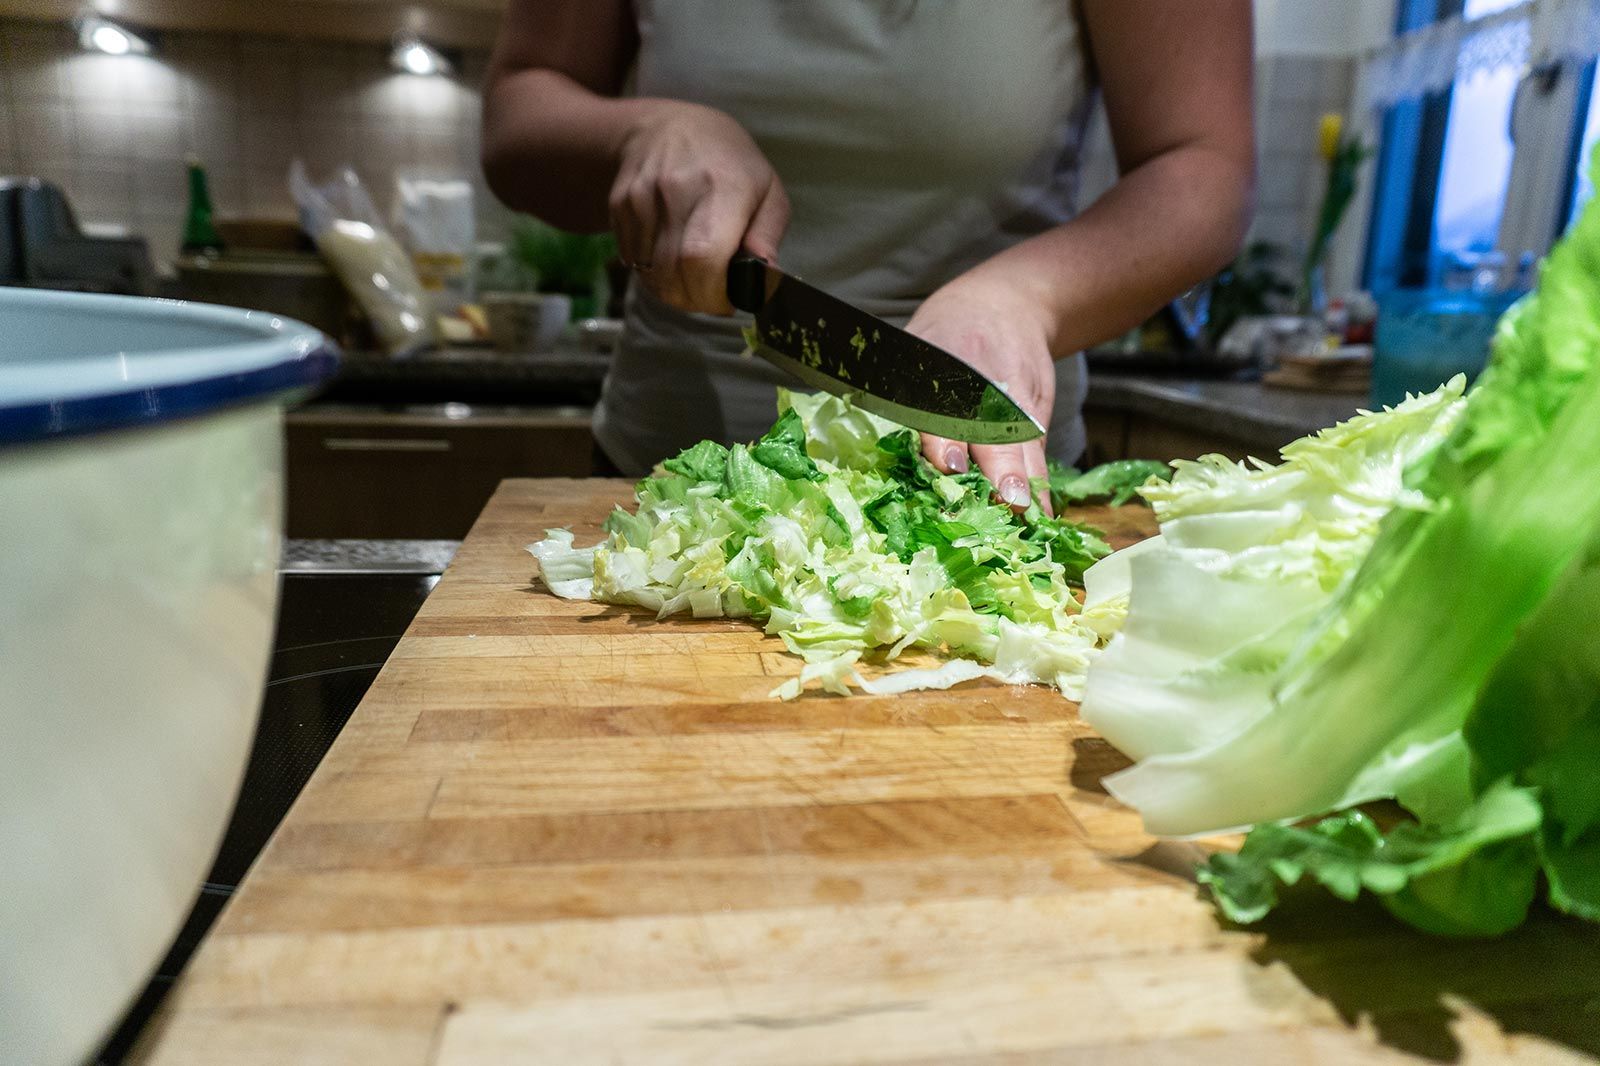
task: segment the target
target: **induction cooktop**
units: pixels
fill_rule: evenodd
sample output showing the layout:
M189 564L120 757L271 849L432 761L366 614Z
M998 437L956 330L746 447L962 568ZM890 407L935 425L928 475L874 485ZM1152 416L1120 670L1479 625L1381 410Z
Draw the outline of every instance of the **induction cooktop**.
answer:
M214 864L199 893L194 909L143 994L137 999L96 1060L102 1064L120 1063L353 711L434 585L454 546L452 542L426 542L428 549L397 554L334 542L291 542L285 555L277 629L261 715L238 800Z

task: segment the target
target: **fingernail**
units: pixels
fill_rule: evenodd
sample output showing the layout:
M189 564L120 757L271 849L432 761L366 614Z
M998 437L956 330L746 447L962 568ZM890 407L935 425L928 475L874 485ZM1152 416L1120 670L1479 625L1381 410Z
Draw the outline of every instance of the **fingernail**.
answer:
M969 468L967 450L952 445L945 453L945 464L947 469L954 473L965 473Z
M1002 500L1013 507L1026 508L1032 500L1026 483L1022 479L1013 475L1003 479L999 488L999 494Z

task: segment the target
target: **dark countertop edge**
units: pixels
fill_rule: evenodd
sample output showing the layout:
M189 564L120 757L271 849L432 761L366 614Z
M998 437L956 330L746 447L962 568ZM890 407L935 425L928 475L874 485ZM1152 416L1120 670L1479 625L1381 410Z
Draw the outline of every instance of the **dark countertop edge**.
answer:
M1085 410L1131 414L1155 418L1181 428L1211 435L1271 453L1293 440L1308 435L1351 417L1368 404L1365 394L1323 393L1272 388L1256 382L1203 380L1134 375L1090 374Z
M288 538L283 541L279 567L280 573L401 573L440 574L448 566L462 542L457 540L380 539L310 539Z
M1256 382L1118 372L1095 368L1090 374L1085 406L1088 411L1122 413L1158 419L1179 428L1216 437L1271 454L1288 442L1350 417L1368 401L1364 395L1308 392L1274 388ZM334 388L324 395L324 402L357 403L348 386L387 385L428 392L473 385L490 391L469 397L478 401L495 399L516 404L527 402L593 403L611 360L600 353L563 351L541 354L505 354L483 349L461 349L396 358L369 353L348 353ZM374 394L363 400L396 400L398 395ZM519 395L501 391L517 387L538 389ZM553 389L579 390L570 395L549 392Z

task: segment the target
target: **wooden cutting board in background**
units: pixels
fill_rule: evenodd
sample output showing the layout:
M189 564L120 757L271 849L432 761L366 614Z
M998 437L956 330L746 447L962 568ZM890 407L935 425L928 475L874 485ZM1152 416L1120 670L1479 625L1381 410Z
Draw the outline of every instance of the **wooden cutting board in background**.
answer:
M200 951L134 1057L141 1063L379 1063L383 1064L1228 1062L1591 1061L1600 1053L1600 938L1592 927L1543 915L1517 935L1491 943L1443 942L1407 931L1371 907L1336 906L1308 893L1258 931L1224 928L1191 881L1199 845L1151 840L1099 783L1123 762L1054 691L979 683L948 692L771 701L766 694L799 666L775 641L736 621L657 620L637 612L558 600L530 583L535 564L522 547L547 527L569 525L586 538L628 487L620 481L507 481ZM1148 511L1088 512L1120 544L1150 530Z

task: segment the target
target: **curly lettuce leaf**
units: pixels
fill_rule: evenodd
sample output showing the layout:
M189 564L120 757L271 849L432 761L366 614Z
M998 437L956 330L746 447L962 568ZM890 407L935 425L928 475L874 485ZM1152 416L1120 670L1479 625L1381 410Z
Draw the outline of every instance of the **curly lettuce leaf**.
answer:
M1600 742L1600 645L1591 628L1600 615L1600 536L1599 532L1556 589L1519 632L1511 649L1497 664L1462 730L1471 754L1474 778L1479 783L1509 775L1539 793L1544 814L1536 841L1552 904L1562 911L1600 922Z
M1075 504L1104 500L1116 507L1133 500L1151 480L1168 481L1174 473L1170 463L1150 460L1126 459L1111 461L1081 473L1050 461L1047 483L1053 506L1058 511Z
M1442 936L1495 936L1522 924L1535 893L1537 866L1533 835L1540 822L1541 807L1534 791L1502 781L1490 787L1476 802L1443 828L1405 822L1383 835L1370 817L1359 810L1347 810L1305 827L1271 824L1254 830L1238 853L1217 853L1197 872L1200 882L1208 886L1220 910L1231 920L1245 925L1261 920L1278 902L1278 885L1293 885L1308 875L1341 900L1352 901L1364 890L1377 896L1388 910L1414 926Z
M1171 484L1153 483L1144 489L1161 523L1161 535L1101 561L1085 575L1089 606L1125 602L1128 619L1092 669L1082 712L1086 721L1129 756L1146 761L1128 772L1135 790L1142 770L1212 752L1219 757L1251 724L1272 721L1276 688L1310 627L1377 538L1384 516L1410 498L1403 478L1406 465L1434 451L1462 414L1464 381L1457 379L1428 394L1379 412L1365 414L1284 448L1281 463L1234 463L1217 456L1177 463ZM1152 801L1136 802L1154 831L1180 833L1218 830L1255 821L1177 827L1186 812ZM1108 786L1131 783L1128 775L1117 775Z

